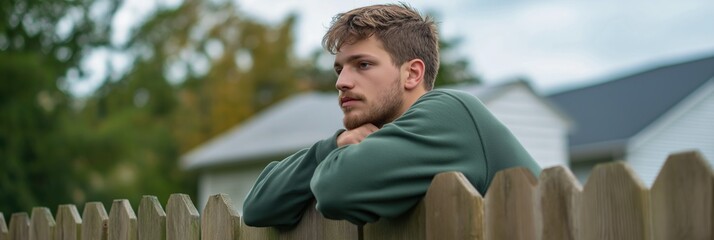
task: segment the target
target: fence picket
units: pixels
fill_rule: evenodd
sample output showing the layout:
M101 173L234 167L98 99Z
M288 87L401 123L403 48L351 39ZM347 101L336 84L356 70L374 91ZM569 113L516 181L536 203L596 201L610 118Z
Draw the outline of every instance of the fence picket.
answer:
M200 217L198 212L188 195L184 194L171 194L167 204L167 235L168 239L185 240L199 240L200 236Z
M563 166L557 166L549 168L543 170L539 177L539 188L541 200L541 210L543 222L543 235L542 239L551 239L555 240L560 239L577 239L577 222L576 218L578 209L577 205L582 189L580 184L570 170Z
M240 216L232 205L230 200L226 194L217 194L209 197L202 214L201 219L201 240L228 240L237 239L240 227ZM253 238L244 238L242 235L239 239L255 239Z
M331 239L358 240L358 227L346 221L337 221L324 218L315 208L315 202L313 201L304 214L302 218L296 227L288 231L279 233L279 239L292 240L329 240Z
M712 172L711 168L698 152L687 152L670 155L662 168L651 189L653 239L712 239L712 205L714 198Z
M426 216L425 218L426 210L424 201L420 201L415 207L403 215L393 219L382 218L377 222L370 224L366 224L363 228L364 236L363 240L377 240L381 239L402 240L421 240L426 239Z
M537 187L537 180L527 168L520 167L503 170L499 172L495 175L487 193L485 197L485 239L539 239L541 230L540 209L538 203L539 199Z
M82 230L81 235L84 240L107 240L108 232L108 215L104 207L103 203L99 202L90 202L85 204L82 216Z
M108 224L108 240L137 240L137 232L136 228L137 220L136 216L128 200L124 199L119 200L114 200L112 206L110 210Z
M584 187L581 199L578 222L580 235L579 239L595 239L599 240L610 239L649 239L649 194L647 188L643 184L634 174L630 168L622 162L601 164L596 166Z
M20 213L16 213L12 214L10 221L9 234L9 239L14 240L29 240L30 230L30 221L27 213L22 212Z
M77 210L76 206L71 204L65 204L58 207L56 219L56 224L54 234L55 240L80 240L81 234L82 221Z
M275 228L267 227L257 227L247 226L242 220L240 223L240 236L238 239L261 240L274 240L279 239L279 232ZM224 238L227 239L232 239L230 238Z
M4 215L1 211L0 214L0 240L7 240L9 239L9 235L7 226L4 217Z
M426 239L434 240L445 239L483 239L483 222L484 208L483 198L462 173L458 172L444 172L436 175L433 180L425 196L424 200L426 207Z
M30 240L49 240L53 238L53 232L56 224L54 219L49 209L45 207L34 207L32 211L31 217L30 234Z
M163 209L156 196L143 196L139 206L138 213L137 225L138 240L166 240L166 214Z

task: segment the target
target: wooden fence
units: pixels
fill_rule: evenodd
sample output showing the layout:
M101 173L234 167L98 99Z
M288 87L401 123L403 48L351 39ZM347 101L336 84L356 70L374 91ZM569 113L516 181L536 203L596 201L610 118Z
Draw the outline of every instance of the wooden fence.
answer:
M244 225L228 197L222 194L211 196L200 216L187 194L172 194L164 210L156 197L144 196L140 203L137 216L127 200L114 200L108 215L101 202L86 203L81 217L75 205L59 205L54 219L49 208L35 207L29 217L27 213L11 214L9 229L0 213L0 240L39 239L61 240L96 239L123 240L190 239L194 240L235 239L432 239L713 239L714 193L714 174L708 164L696 151L671 155L667 160L652 188L648 189L639 181L630 168L621 162L597 165L583 189L567 168L557 167L545 169L537 180L527 169L519 168L504 170L496 175L485 198L479 194L461 173L451 172L437 175L422 202L406 214L396 219L385 219L360 227L345 222L324 219L311 207L296 228L282 232L272 228L255 228Z

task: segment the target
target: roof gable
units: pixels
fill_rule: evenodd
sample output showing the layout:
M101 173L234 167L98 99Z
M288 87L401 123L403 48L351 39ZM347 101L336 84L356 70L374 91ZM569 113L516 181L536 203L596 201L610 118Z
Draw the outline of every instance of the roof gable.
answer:
M603 83L587 87L561 92L548 97L575 120L576 126L570 137L570 146L575 147L608 142L621 142L635 135L693 92L714 76L714 56L706 58L660 67L616 79Z

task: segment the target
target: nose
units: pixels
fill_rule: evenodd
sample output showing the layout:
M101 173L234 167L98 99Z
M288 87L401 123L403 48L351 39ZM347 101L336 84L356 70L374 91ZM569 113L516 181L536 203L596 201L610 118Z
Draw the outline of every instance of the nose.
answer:
M344 91L351 89L354 87L354 82L349 74L346 70L343 70L338 76L335 86L337 90Z

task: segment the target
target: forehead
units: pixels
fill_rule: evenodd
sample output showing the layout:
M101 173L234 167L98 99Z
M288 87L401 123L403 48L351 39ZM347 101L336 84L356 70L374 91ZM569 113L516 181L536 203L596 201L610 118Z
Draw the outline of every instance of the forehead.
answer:
M351 44L345 44L340 47L335 56L335 63L342 63L356 56L370 56L376 58L387 60L392 59L388 53L385 49L382 42L375 37L369 37L371 38L364 39Z

